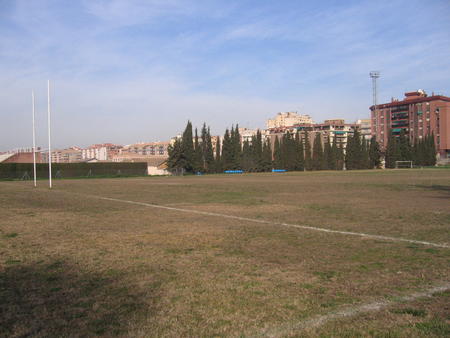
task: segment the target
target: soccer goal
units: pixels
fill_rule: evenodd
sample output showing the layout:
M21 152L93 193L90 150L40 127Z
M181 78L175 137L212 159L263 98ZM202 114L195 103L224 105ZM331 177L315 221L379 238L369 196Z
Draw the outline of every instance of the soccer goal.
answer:
M413 168L413 161L395 161L395 167L396 169L409 168Z

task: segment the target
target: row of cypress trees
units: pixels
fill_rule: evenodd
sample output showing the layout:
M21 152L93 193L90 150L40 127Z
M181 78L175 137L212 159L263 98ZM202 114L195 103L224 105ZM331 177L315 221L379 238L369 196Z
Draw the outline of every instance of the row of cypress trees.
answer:
M338 141L322 143L320 133L316 133L312 145L308 134L305 130L303 137L298 131L295 135L287 133L275 138L273 149L269 140L263 141L261 132L258 130L251 140L244 140L242 145L238 124L226 130L223 138L222 149L220 139L217 140L215 154L213 148L210 130L204 123L199 136L196 128L194 135L192 125L189 120L181 138L177 139L173 145L169 147L168 167L172 170L181 169L188 172L219 173L225 170L237 170L241 169L247 172L266 172L275 169L284 169L290 171L317 170L341 170L345 168L349 170L380 168L382 155L378 143L374 136L369 142L363 138L358 130L348 137L345 152L343 144ZM412 145L403 131L399 136L390 135L385 155L386 167L391 168L395 167L395 161L410 160L419 165L434 165L436 161L436 150L433 134Z
M189 120L184 131L181 139L177 139L172 146L168 148L169 153L168 164L169 169L182 169L188 172L203 172L212 173L221 171L217 163L217 159L214 155L210 130L204 123L201 132L201 141L200 143L197 129L195 129L195 136L193 136L192 125ZM220 143L217 150L220 158Z
M408 137L403 129L398 137L391 133L389 136L385 154L386 168L395 168L396 161L412 161L414 165L423 166L432 166L436 164L436 148L433 134L425 136L424 138L411 144Z
M303 138L298 131L295 135L285 134L280 139L276 138L274 143L273 166L276 169L285 169L290 171L295 170L342 170L344 165L344 154L343 145L336 142L332 144L326 142L323 147L319 132L317 133L311 146L309 134L305 130Z
M374 137L369 141L361 137L360 131L355 130L352 136L348 137L346 150L345 163L347 170L364 169L368 169L379 168L381 164L381 153L380 148L378 143Z

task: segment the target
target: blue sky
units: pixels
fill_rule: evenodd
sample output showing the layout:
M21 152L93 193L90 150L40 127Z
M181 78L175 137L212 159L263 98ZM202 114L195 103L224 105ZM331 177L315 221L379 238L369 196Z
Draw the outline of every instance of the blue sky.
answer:
M186 0L53 0L25 1L0 0L0 150L31 145L31 89L35 90L37 97L38 144L45 145L46 129L46 80L51 79L53 86L53 143L58 147L105 142L128 143L147 141L166 140L183 129L188 118L198 127L204 120L217 135L234 122L250 128L264 127L265 120L280 111L298 111L312 116L315 121L340 117L350 121L366 117L372 100L369 70L380 70L379 95L382 102L419 88L450 96L450 2L446 0L339 1Z

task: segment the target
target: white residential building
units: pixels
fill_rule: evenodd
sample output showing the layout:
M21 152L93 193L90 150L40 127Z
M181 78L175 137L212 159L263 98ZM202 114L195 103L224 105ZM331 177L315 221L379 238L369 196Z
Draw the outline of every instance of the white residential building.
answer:
M296 112L280 112L272 119L268 119L266 124L268 129L276 128L293 126L299 124L310 124L314 123L309 115L301 115Z
M101 161L106 161L108 158L107 153L108 155L107 148L105 147L95 147L90 148L87 148L82 150L82 156L83 160L87 160L94 159Z
M356 121L356 125L358 125L361 136L365 138L366 140L370 140L371 138L371 119L360 119Z

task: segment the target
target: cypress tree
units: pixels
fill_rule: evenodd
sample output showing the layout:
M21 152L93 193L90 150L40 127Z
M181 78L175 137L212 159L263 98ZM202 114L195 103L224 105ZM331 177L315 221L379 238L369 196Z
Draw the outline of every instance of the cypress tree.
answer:
M369 168L371 169L375 168L379 168L381 164L381 154L378 142L376 141L376 137L372 136L369 147Z
M229 164L230 166L228 169L234 170L237 169L236 163L235 152L235 134L234 125L232 125L230 132L230 138L229 142L230 146L229 153L230 151L230 160Z
M292 171L296 170L297 164L297 145L295 140L295 136L293 134L289 134L288 143L288 170Z
M235 126L237 127L232 127L230 135L230 168L228 169L237 170L235 169L240 169L241 163L242 148L239 131L238 129L238 125Z
M312 163L311 150L311 146L309 138L309 134L306 130L305 132L305 153L304 157L305 169L308 170L312 170Z
M256 135L256 136L252 142L253 157L255 162L255 171L259 172L264 171L263 168L263 148L262 135L259 129L258 128Z
M183 159L184 167L184 168L187 172L191 172L193 171L194 161L194 147L193 140L192 125L190 121L188 121L187 125L184 132L183 132L181 144L181 155Z
M430 164L430 139L428 135L427 134L424 138L423 144L424 160L424 164L425 166L429 166Z
M360 169L369 169L370 167L369 147L368 141L364 138L362 138L361 141L361 156L362 158L360 164Z
M410 161L412 157L411 145L410 144L408 136L405 133L404 129L402 129L399 136L398 140L399 154L399 159L397 160L404 161Z
M337 164L338 154L337 140L336 136L333 140L333 141L330 152L329 161L329 169L332 170L337 170L338 166Z
M194 172L203 172L204 170L204 163L202 153L202 147L200 146L198 137L197 128L195 128L194 147L193 165L192 166Z
M234 136L234 150L233 148L234 153L235 165L235 169L240 169L240 162L242 154L242 147L240 134L239 132L239 128L238 124L236 124Z
M233 170L237 169L237 167L235 163L236 162L235 153L234 148L235 150L235 135L234 126L233 124L230 130L230 140L229 138L230 150L229 148L230 156L229 169Z
M232 169L233 161L232 146L231 142L230 131L226 129L223 140L222 149L222 153L221 157L222 161L222 169L224 170L228 170Z
M263 143L262 158L262 171L267 172L271 171L272 169L272 151L271 146L270 139L268 139Z
M220 137L217 137L216 148L216 154L214 164L215 171L216 173L220 173L223 171L221 153L221 148Z
M434 134L430 134L432 135L427 135L425 139L425 151L426 165L429 166L434 166L436 163L436 147L435 145Z
M419 165L424 166L426 165L426 148L425 144L424 139L419 139L418 145L417 154Z
M243 147L241 159L241 163L240 167L245 171L248 172L252 172L254 169L252 154L253 156L252 151L250 144L248 140L244 140Z
M299 132L297 130L296 137L296 164L295 169L300 171L304 171L305 166L304 161L305 161L304 156L304 146L302 138Z
M316 133L316 134L313 145L312 162L312 166L313 170L320 170L322 169L323 159L323 152L321 138L320 133Z
M206 131L206 138L204 150L204 157L206 172L214 172L215 168L214 167L214 153L213 149L211 136L210 132L210 128L208 127Z
M364 155L363 150L364 152L362 138L360 133L358 129L357 128L353 134L353 145L355 152L354 165L355 169L364 169Z
M287 170L289 170L289 133L285 133L281 138L280 143L280 168Z
M207 144L206 142L207 136L206 122L205 124L204 122L201 131L201 143L200 147L201 147L202 166L204 169L205 171L207 167L206 162ZM195 141L194 143L194 148L195 146Z
M436 164L436 153L437 153L433 134L424 137L423 139L415 140L414 144L412 148L412 158L415 165L426 166L432 166Z
M280 139L279 141L280 149L280 169L284 169L287 170L288 168L288 142L287 140L289 136L286 132Z
M339 145L337 148L337 170L344 170L345 158L344 146L342 142L340 140Z
M346 170L351 170L353 169L354 157L354 152L353 139L353 135L348 135L347 133L347 143L345 149L345 157L344 162L345 160L345 166Z
M430 163L430 165L436 165L437 160L436 156L437 154L437 150L435 142L434 133L432 133L431 136L431 153L432 157Z
M349 170L361 169L364 168L364 157L361 139L359 131L356 129L352 135L348 137L347 141L347 145L345 155L345 161L346 169Z
M420 140L418 141L416 137L412 146L412 159L414 164L417 165L422 165L421 156L419 153L419 146Z
M332 148L330 142L330 137L328 137L328 138L324 145L323 160L322 169L325 170L331 170L333 166L332 161L333 161L332 156Z
M395 168L395 162L399 160L400 156L400 153L397 138L390 132L388 139L388 142L385 153L385 167L388 168Z
M169 169L172 170L178 170L184 168L185 168L185 159L182 153L182 141L178 139L177 138L172 146L171 144L168 148L168 155L169 155L167 163Z
M276 169L284 169L282 165L282 157L280 143L278 137L279 136L275 136L274 148L273 161L273 168Z

